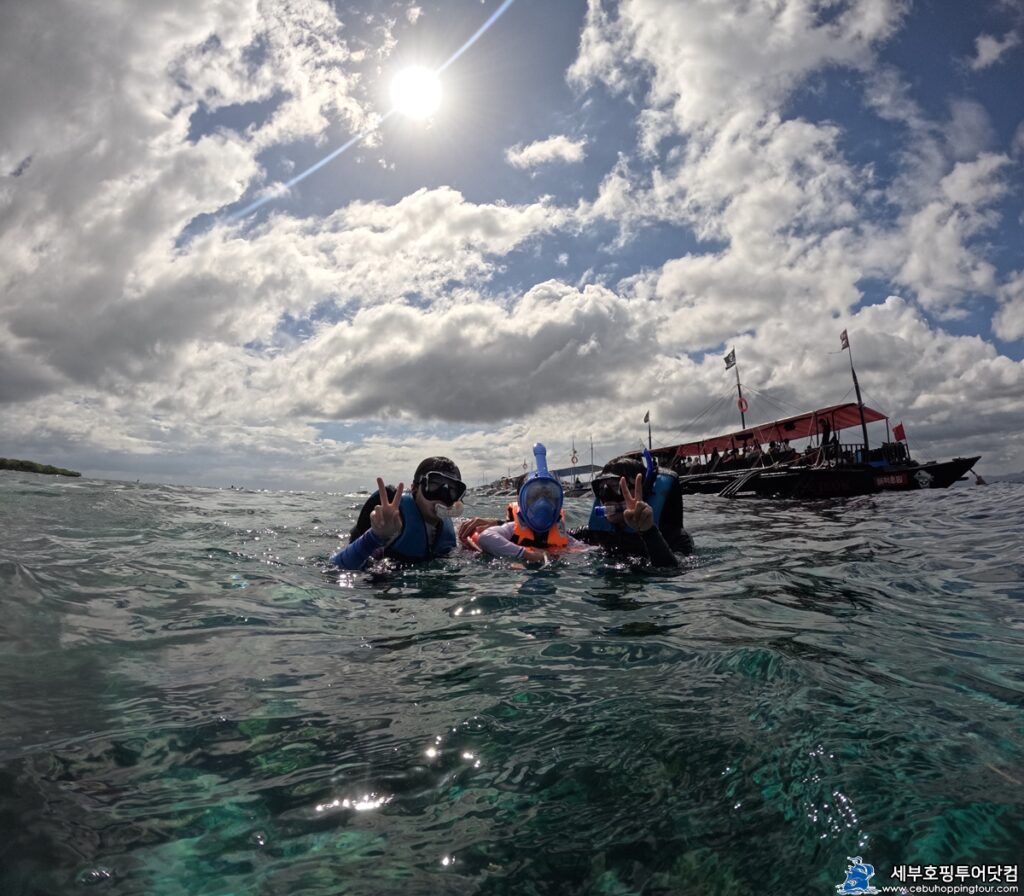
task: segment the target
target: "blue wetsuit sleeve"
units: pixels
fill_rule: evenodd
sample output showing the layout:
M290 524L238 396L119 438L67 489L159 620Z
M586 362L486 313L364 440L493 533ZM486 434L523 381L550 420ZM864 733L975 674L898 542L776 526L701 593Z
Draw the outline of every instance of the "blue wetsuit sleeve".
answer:
M349 570L361 570L376 551L384 546L373 531L369 529L345 547L333 554L330 558L330 564Z

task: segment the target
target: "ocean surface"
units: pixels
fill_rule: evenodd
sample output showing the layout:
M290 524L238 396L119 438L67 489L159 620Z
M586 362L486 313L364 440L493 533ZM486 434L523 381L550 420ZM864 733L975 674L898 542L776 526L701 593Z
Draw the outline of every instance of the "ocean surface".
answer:
M1008 865L1024 856L1024 485L998 484L809 504L688 497L685 520L698 548L681 574L638 573L583 554L534 570L466 554L380 578L328 569L326 563L366 496L238 491L69 479L3 472L0 486L0 895L53 894L560 894L831 894L855 856L875 867L874 886L887 886L895 865ZM497 513L501 499L484 497L466 508L475 515ZM569 523L584 522L590 502L568 500Z

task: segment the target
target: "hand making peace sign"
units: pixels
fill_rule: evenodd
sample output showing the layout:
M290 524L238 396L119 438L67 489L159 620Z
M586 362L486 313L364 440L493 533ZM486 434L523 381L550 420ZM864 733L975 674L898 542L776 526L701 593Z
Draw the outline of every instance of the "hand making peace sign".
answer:
M635 480L634 492L630 493L625 476L620 478L620 489L626 506L624 517L626 523L640 532L648 531L654 524L653 510L650 505L643 501L643 474L637 473Z
M383 542L387 542L401 533L403 525L399 507L405 483L399 482L393 500L389 501L387 493L383 479L378 477L377 481L380 504L370 512L370 526L375 535Z

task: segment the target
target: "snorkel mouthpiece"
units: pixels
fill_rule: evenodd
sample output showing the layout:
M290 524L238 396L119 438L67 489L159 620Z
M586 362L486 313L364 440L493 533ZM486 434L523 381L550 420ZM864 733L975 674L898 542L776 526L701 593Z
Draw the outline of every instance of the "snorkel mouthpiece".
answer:
M449 506L439 502L434 504L434 512L437 517L442 520L457 518L463 512L464 506L462 501L456 501L453 505Z
M537 533L547 532L560 518L563 501L563 491L560 482L549 473L546 460L546 447L538 442L533 447L537 470L526 477L518 493L519 514L529 529Z
M601 518L606 518L617 514L621 514L625 511L626 507L625 503L604 504L600 501L596 501L593 510L596 517Z

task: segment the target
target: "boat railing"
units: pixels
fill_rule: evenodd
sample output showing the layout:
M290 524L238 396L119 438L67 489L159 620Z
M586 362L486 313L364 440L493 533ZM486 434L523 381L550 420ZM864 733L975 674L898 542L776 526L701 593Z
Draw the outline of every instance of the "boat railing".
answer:
M889 464L897 464L909 462L910 458L909 453L904 442L885 442L877 449L871 450L868 454L868 462L877 461L882 461Z
M781 465L805 467L846 466L866 463L878 465L907 463L911 460L903 442L887 442L865 454L863 444L859 442L840 442L831 440L819 445L809 445L802 450L790 449L775 451L768 449L756 453L715 455L707 462L688 465L682 464L673 466L680 475L740 474L747 470L773 468Z

